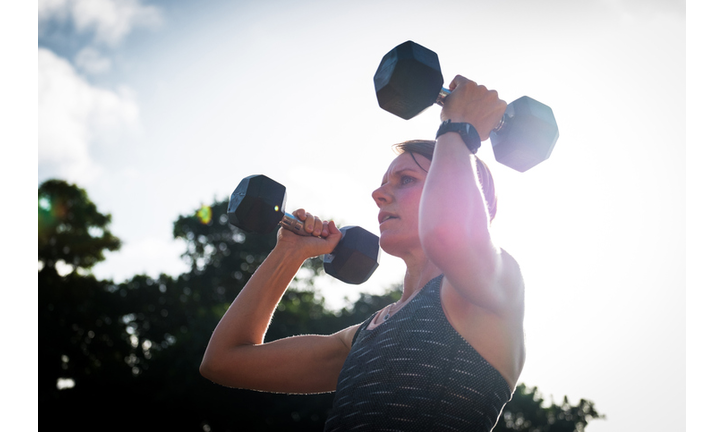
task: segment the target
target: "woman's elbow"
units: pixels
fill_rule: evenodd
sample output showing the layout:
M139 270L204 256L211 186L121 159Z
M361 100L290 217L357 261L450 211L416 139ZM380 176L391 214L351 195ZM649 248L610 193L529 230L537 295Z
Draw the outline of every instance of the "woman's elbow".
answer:
M203 377L213 381L214 372L215 368L213 367L213 363L209 360L207 356L205 355L199 367L199 372Z
M223 362L218 358L207 351L204 356L199 367L199 372L203 377L219 384L221 379L222 381L224 375Z

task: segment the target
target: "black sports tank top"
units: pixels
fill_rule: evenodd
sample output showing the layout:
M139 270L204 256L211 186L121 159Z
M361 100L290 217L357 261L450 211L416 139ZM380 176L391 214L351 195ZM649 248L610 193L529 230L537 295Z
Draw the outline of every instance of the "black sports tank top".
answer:
M371 330L366 330L375 315L363 322L354 338L350 352L339 375L334 403L325 425L326 432L345 431L490 431L495 425L504 405L509 401L512 395L505 379L454 329L445 316L440 299L441 276L430 281L411 301L386 321Z

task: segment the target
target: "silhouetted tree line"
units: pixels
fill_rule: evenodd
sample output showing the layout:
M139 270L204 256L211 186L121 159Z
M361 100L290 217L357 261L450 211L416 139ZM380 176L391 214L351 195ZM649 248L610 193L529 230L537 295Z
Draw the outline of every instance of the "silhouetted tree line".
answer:
M172 230L175 237L186 241L187 249L183 256L191 270L177 277L138 275L120 284L95 278L90 269L104 258L104 252L119 250L122 242L109 231L111 216L101 214L83 189L60 180L48 180L38 189L39 413L41 429L85 431L163 431L321 431L334 394L292 395L255 392L218 386L200 376L198 368L210 335L227 308L275 244L275 234L259 235L242 232L226 223L227 202L216 202L194 214L178 217ZM353 305L335 312L324 307L324 299L310 289L322 270L320 258L308 260L280 303L267 334L267 341L298 334L327 334L362 321L379 309L400 297L399 289L381 295L363 294ZM501 417L495 431L557 432L562 431L582 431L589 421L600 417L591 401L582 400L578 403L544 406L538 391L520 385Z

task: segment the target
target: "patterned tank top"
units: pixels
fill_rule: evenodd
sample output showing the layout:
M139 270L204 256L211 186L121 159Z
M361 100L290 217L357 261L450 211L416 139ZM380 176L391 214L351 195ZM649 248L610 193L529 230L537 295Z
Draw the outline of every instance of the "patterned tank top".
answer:
M449 323L443 311L440 296L442 275L430 281L411 301L386 321L371 330L366 330L375 315L362 324L355 335L350 352L339 376L333 406L325 425L325 432L347 431L489 431L494 427L503 408L512 396L507 382Z

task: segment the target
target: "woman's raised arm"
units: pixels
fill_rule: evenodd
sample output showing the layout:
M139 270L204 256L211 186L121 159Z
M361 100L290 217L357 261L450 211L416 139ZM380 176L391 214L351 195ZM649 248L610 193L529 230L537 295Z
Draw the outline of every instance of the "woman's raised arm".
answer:
M337 377L349 350L356 326L350 327L332 335L311 335L297 336L266 343L264 337L276 307L296 273L307 258L331 252L339 241L341 234L334 224L323 222L302 210L293 213L305 223L305 228L312 236L299 236L284 229L279 230L277 245L256 271L229 308L215 329L207 347L200 369L202 375L213 381L226 386L274 392L301 393L313 393L331 391L335 389Z

